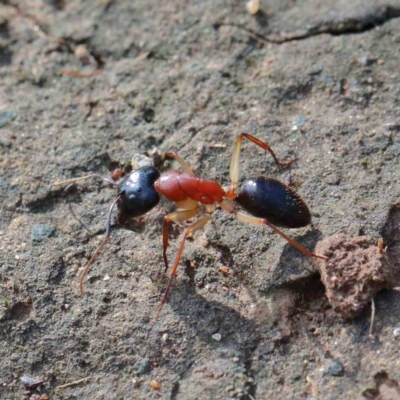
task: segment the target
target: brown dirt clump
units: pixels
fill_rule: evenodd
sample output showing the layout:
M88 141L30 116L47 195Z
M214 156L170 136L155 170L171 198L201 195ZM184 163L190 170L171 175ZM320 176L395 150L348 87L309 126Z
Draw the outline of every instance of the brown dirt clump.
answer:
M322 281L326 288L326 294L332 307L345 318L352 318L358 315L377 293L383 289L394 287L394 281L389 263L386 254L378 248L376 240L368 236L351 238L342 232L326 238L318 243L316 247L316 252L328 257L328 261L318 260L317 265L320 272Z

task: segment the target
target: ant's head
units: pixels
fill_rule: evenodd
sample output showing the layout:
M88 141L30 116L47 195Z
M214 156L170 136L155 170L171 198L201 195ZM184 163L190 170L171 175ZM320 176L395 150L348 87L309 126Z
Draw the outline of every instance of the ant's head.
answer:
M111 225L111 217L114 206L117 204L121 212L130 217L138 217L148 212L158 204L159 200L159 195L154 186L155 181L160 177L159 171L155 168L151 166L147 166L133 171L126 177L118 187L119 190L117 198L111 204L107 215L106 228L106 236L90 259L81 275L80 286L80 290L83 295L84 291L83 284L87 272L97 256L106 244L110 237Z
M119 208L122 213L133 218L140 216L148 212L158 204L159 200L159 195L154 186L155 181L161 176L159 172L155 167L147 166L133 171L119 184L118 203Z

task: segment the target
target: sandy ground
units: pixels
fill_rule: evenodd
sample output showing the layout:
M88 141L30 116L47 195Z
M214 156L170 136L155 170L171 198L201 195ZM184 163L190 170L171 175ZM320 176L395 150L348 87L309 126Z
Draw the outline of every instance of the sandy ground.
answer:
M241 178L268 175L287 183L291 180L312 211L313 227L285 231L310 250L321 239L341 231L350 237L364 235L383 240L394 273L399 273L400 226L400 0L345 0L262 1L259 14L249 15L245 1L77 0L1 0L0 7L0 163L1 168L0 271L0 399L363 399L376 394L374 376L384 369L394 384L400 379L400 292L386 289L375 297L376 314L373 334L369 336L370 306L356 319L345 320L330 307L314 263L268 229L241 224L228 214L217 210L210 224L188 241L173 289L156 325L152 325L168 276L158 274L162 265L162 220L174 206L165 200L145 219L120 227L114 217L112 239L89 273L83 298L78 292L79 275L103 236L107 208L116 194L114 188L96 179L65 189L51 185L54 181L96 173L106 176L117 166L128 168L133 154L146 155L176 149L198 175L229 185L229 161L236 135L246 131L269 143L281 160L296 159L289 169L280 169L253 144L243 145ZM171 228L169 258L175 257L182 226ZM20 378L25 375L45 382L36 388L26 388ZM177 166L168 160L158 165L162 172Z

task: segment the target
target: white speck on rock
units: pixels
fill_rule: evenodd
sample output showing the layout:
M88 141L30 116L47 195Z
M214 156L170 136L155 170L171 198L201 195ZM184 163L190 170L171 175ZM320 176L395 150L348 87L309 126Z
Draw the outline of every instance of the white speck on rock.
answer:
M212 334L212 338L217 341L221 341L222 336L220 335L222 334L217 333L213 335Z

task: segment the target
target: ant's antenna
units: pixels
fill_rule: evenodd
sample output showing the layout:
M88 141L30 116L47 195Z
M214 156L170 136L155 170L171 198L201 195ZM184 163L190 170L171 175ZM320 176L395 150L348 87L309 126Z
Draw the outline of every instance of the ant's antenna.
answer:
M110 238L111 222L111 217L114 207L120 199L119 195L113 202L111 205L107 216L106 227L105 237L100 245L94 253L89 261L86 266L82 273L80 281L80 291L83 296L84 293L84 289L83 287L84 279L90 267L93 263L98 254L102 251L103 248Z
M62 181L59 181L53 182L53 185L57 186L62 185L69 184L73 183L92 178L96 177L101 179L112 185L117 186L119 185L115 182L114 182L108 178L102 176L98 174L91 174L78 178L74 178Z

